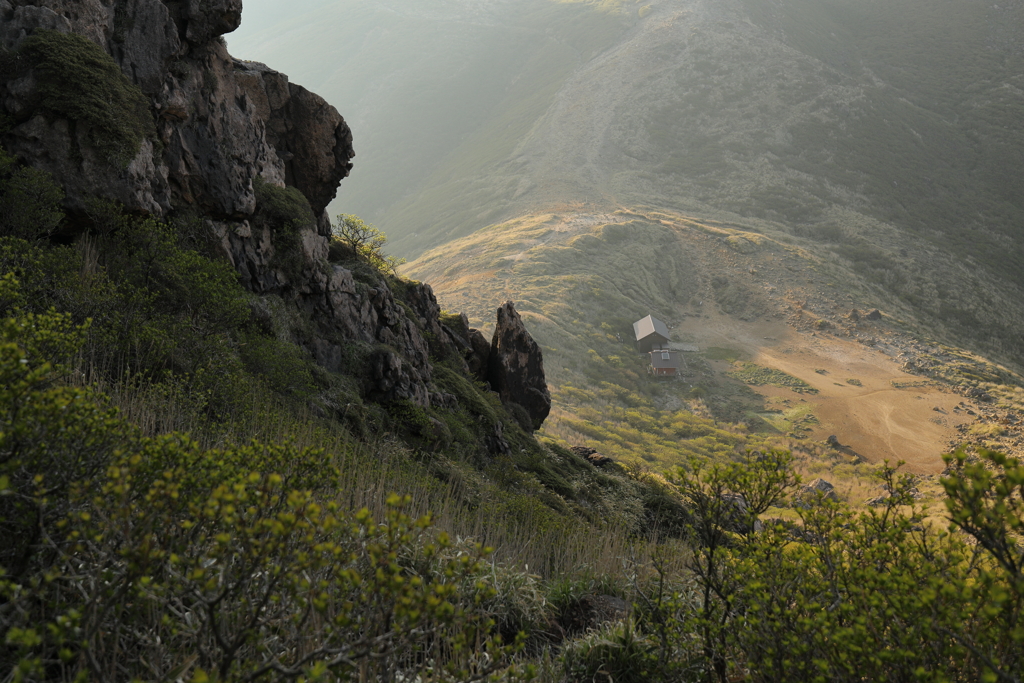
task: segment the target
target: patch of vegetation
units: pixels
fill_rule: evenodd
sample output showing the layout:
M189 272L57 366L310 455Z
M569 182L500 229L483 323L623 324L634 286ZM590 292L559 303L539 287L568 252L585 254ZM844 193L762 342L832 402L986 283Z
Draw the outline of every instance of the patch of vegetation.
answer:
M33 168L19 166L16 160L0 147L0 236L12 236L32 241L47 237L57 229L63 219L63 213L59 207L64 195L63 191L48 174Z
M713 360L727 361L731 363L740 359L741 353L736 350L724 347L708 347L701 353L707 358Z
M734 369L730 370L727 374L747 384L758 386L767 385L790 389L798 393L806 393L815 394L819 391L802 380L777 369L769 368L750 362L738 361Z
M348 214L340 214L337 218L337 222L332 229L332 246L331 256L337 261L346 257L362 259L384 275L396 275L398 268L407 261L403 258L397 258L384 253L383 248L387 241L387 236L375 227L366 223L356 216Z
M778 432L799 438L802 432L812 431L813 425L818 425L818 418L812 413L813 407L809 404L802 404L781 412L772 412L762 413L758 416L772 426Z
M304 230L315 230L316 221L307 198L295 187L279 187L268 182L259 175L252 180L257 204L257 220L268 222L273 231L275 251L274 264L283 271L291 282L300 279L304 261L300 233Z
M155 137L155 128L147 98L125 75L109 55L95 43L78 34L39 29L24 41L19 50L33 70L38 82L39 106L54 116L66 118L88 128L90 142L113 164L123 168L134 158L146 137Z

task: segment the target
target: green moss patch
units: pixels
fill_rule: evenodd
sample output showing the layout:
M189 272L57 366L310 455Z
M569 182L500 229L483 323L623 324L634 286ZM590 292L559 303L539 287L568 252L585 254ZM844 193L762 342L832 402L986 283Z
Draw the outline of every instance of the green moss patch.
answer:
M307 199L299 190L293 187L279 187L267 182L260 175L253 178L253 187L257 202L257 214L259 219L268 224L274 234L275 252L274 265L282 270L290 280L298 280L305 264L299 233L302 229L311 229L315 227L315 217Z
M88 126L90 142L112 163L124 168L138 152L143 139L148 136L155 137L155 128L147 98L138 87L131 83L111 57L93 42L78 34L65 34L54 31L37 31L24 42L19 51L33 67L38 82L39 106L50 113Z
M737 362L735 368L729 371L728 375L749 385L762 386L766 385L787 388L799 393L806 393L815 394L819 391L802 380L779 370L762 366L748 362Z

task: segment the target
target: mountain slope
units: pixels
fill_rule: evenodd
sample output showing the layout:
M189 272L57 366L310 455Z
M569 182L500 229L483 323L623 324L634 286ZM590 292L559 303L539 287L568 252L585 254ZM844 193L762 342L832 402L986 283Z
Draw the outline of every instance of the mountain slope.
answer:
M357 159L350 185L334 206L360 213L387 231L397 252L411 256L487 225L521 215L578 207L598 213L619 208L670 211L744 226L748 230L803 239L805 249L850 263L859 277L881 284L941 337L961 340L1012 363L1024 353L1024 302L1023 177L1024 139L1017 124L1024 109L1023 3L985 5L965 0L877 2L873 0L702 1L676 0L607 6L547 2L474 4L475 14L455 2L430 13L396 0L365 16L342 3L292 19L283 37L270 40L268 32L240 36L231 48L245 56L293 50L298 39L329 30L350 55L340 60L317 59L316 75L324 80L323 92L355 105L354 127L373 159ZM416 24L416 35L398 30Z

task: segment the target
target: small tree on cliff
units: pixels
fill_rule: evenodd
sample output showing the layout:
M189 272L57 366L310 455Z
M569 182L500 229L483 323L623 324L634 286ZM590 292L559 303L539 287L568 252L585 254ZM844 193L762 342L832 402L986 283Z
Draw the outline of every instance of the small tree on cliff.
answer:
M387 241L387 236L378 229L352 214L338 214L337 223L333 228L334 240L358 257L365 259L378 270L385 274L397 274L397 268L406 262L406 259L393 257L384 253L383 248Z

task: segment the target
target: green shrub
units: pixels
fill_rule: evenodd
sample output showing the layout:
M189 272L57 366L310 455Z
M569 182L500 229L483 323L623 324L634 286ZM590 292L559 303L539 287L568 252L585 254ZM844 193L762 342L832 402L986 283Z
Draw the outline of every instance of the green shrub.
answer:
M317 389L311 367L313 361L297 345L280 341L274 338L252 333L241 333L239 337L240 347L239 352L249 372L266 378L272 390L283 395L290 395L306 401L315 394Z
M315 230L316 219L306 197L295 187L279 187L267 182L259 175L252 180L256 198L257 220L268 223L272 230L275 250L272 265L280 269L292 282L300 279L305 263L300 234L301 230Z
M620 681L624 683L644 683L651 680L658 680L658 666L657 645L635 630L628 621L610 625L568 643L562 653L561 660L565 680L574 683L590 683L597 680Z
M18 166L16 160L0 147L0 236L12 236L30 240L47 237L57 229L64 217L60 205L65 194L47 173L35 169Z
M68 315L51 312L37 315L13 308L0 325L0 533L5 540L0 549L0 566L13 576L21 576L30 565L42 538L56 531L55 525L69 512L68 489L103 472L115 449L132 440L133 429L115 419L110 410L104 410L90 391L57 384L84 340L85 328L73 324ZM0 298L15 302L19 297L17 280L9 273L0 278Z

